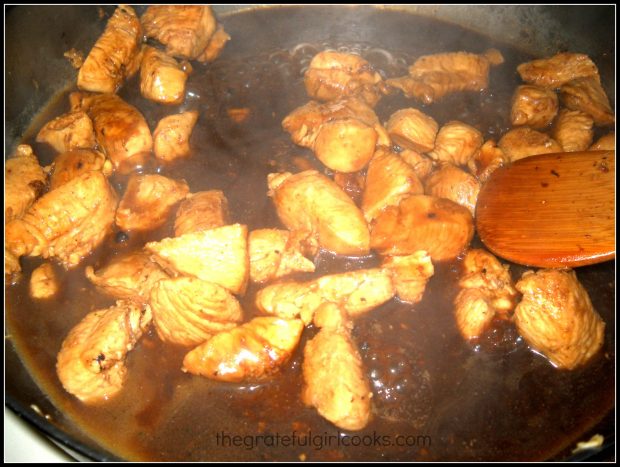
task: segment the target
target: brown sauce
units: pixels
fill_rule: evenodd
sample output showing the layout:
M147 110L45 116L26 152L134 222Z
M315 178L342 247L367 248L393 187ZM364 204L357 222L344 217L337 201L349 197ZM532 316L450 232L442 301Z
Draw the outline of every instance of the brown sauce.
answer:
M112 453L129 460L417 460L473 461L546 459L560 454L606 415L614 403L615 332L613 263L578 269L578 277L588 289L594 305L607 324L604 350L585 367L571 372L555 370L547 360L529 350L511 325L497 323L477 344L464 343L455 326L451 308L459 273L458 262L437 265L422 302L412 307L394 300L357 319L354 331L373 389L373 420L363 431L346 434L359 436L360 446L346 446L337 429L300 401L302 348L316 330L308 328L296 353L280 373L268 381L255 384L227 384L181 373L181 362L188 349L162 343L152 329L127 357L128 377L123 392L108 402L95 406L86 406L63 390L55 373L55 359L64 337L89 311L110 306L115 300L98 292L83 276L86 265L103 266L113 256L141 247L147 241L172 236L172 220L156 231L141 235L115 232L75 270L61 273L62 292L52 300L36 302L28 297L29 274L43 260L24 258L21 282L6 289L6 319L14 344L54 404ZM386 77L405 75L407 65L422 52L414 46L395 48L391 43L337 42L329 34L310 43L264 47L258 54L247 52L249 45L235 43L235 37L250 37L267 13L262 10L225 17L222 21L233 39L217 62L207 66L196 64L188 82L186 103L177 107L156 106L140 96L135 78L124 86L119 95L142 110L152 129L161 117L181 110L198 109L201 115L191 138L192 156L186 161L162 167L153 161L145 170L188 181L191 191L222 189L228 198L232 221L248 224L249 229L280 226L273 205L267 197L266 174L276 171L299 171L299 160L323 170L310 152L293 144L280 123L291 110L307 101L301 74L313 55L327 46L360 52ZM454 94L431 106L423 106L398 94L384 98L375 110L383 122L397 109L410 106L421 108L441 124L455 118L476 126L487 138L498 137L509 128L509 102L517 83L516 66L531 57L462 29L456 43L440 40L422 49L424 54L461 49L456 44L472 44L467 50L478 53L492 45L501 49L507 63L492 70L488 92ZM377 265L377 257L343 258L321 253L314 276ZM416 20L430 38L453 37L454 27L427 20ZM248 317L256 313L252 300L258 288L253 285L240 301ZM228 117L228 108L250 108L249 118L238 124ZM43 165L49 163L54 155L40 145L32 144ZM67 110L67 98L61 98L49 112L51 117ZM281 437L298 435L296 445L276 445L275 435ZM113 176L110 180L119 193L123 193L127 177ZM277 9L268 13L286 21L286 13ZM402 13L381 12L397 23ZM525 269L512 265L511 271L516 279ZM232 436L246 437L240 446L233 446Z

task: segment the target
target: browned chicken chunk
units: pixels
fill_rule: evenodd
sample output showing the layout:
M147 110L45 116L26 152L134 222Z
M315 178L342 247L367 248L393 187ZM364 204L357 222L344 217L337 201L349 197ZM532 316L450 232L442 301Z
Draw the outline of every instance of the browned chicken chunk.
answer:
M153 258L172 274L177 275L188 275L223 286L234 294L244 294L249 277L249 258L247 244L248 231L246 225L234 224L202 231L185 234L179 237L163 239L163 241L146 243L145 248L153 254Z
M79 89L92 92L107 93L115 93L127 78L137 71L139 64L140 47L143 40L143 35L140 22L135 12L130 6L122 5L117 8L107 24L106 28L89 53L78 73L77 85Z
M580 78L568 82L560 88L560 97L563 105L572 110L578 110L589 114L593 119L595 124L600 126L615 125L615 115L609 103L609 99L596 76Z
M578 110L572 110L562 109L559 113L552 130L552 137L561 145L563 150L567 152L584 151L592 144L594 134L593 127L594 122L591 116Z
M54 189L85 173L92 171L99 171L106 176L111 175L113 169L111 163L107 161L104 154L94 149L75 149L60 154L54 159L50 176L50 189Z
M483 136L481 132L475 128L469 125L459 121L450 121L441 127L435 140L435 146L433 150L428 153L428 156L437 161L449 162L458 165L467 165L468 162L483 144Z
M178 278L159 280L150 291L149 305L151 309L156 330L161 340L182 345L198 345L220 332L232 329L243 319L243 312L237 299L228 291L219 285L192 277L176 277Z
M396 294L400 300L409 303L414 304L421 301L428 281L434 274L434 268L430 257L426 251L419 251L413 254L405 256L389 256L384 258L381 266L391 272Z
M552 138L546 134L526 127L512 129L502 136L498 143L499 147L504 154L508 161L513 162L517 160L535 155L550 153L562 152L562 148L560 144Z
M288 320L271 317L257 317L246 323L229 331L219 333L187 354L183 361L183 371L217 380L231 382L254 381L264 379L274 374L289 360L299 343L304 326L300 320Z
M151 315L133 302L120 300L112 307L91 312L71 330L63 342L57 358L56 368L58 376L64 388L83 402L88 404L106 401L117 394L121 390L127 375L125 361L127 353L132 350L151 322Z
M231 38L229 34L225 31L222 25L218 24L215 32L209 41L206 47L202 53L196 59L201 62L211 62L215 60L222 52L226 44Z
M46 143L53 147L57 152L62 153L75 149L86 148L94 148L96 145L96 139L93 124L89 116L84 111L78 110L61 115L45 124L37 134L36 141L40 143Z
M29 285L29 292L31 297L35 299L45 299L53 297L58 293L60 285L56 273L52 264L50 263L44 263L32 272Z
M405 256L423 250L428 252L433 261L442 261L455 258L466 249L473 237L474 226L471 214L467 209L450 200L424 195L414 195L405 199L397 206L387 207L373 222L371 229L371 248L383 255Z
M480 184L475 177L450 163L444 163L441 168L430 175L425 182L425 194L441 198L449 199L465 207L475 216L475 210L478 196L480 189Z
M183 103L185 96L185 84L189 75L176 60L165 53L153 47L146 46L143 54L140 72L140 90L143 97L158 103L175 105Z
M14 156L8 159L5 163L4 213L5 219L5 225L14 219L21 218L35 201L43 192L46 186L47 179L46 175L31 147L27 145L19 145Z
M551 270L527 271L516 285L517 290L523 294L523 299L515 309L515 325L526 341L533 349L547 357L555 367L571 370L584 364L601 349L604 342L604 332L605 324L593 307L585 288L580 284L573 270Z
M185 181L178 181L159 175L141 175L133 174L129 179L126 190L119 204L116 214L116 224L122 229L127 231L138 230L148 230L156 228L164 224L174 205L185 198L189 192L189 187Z
M190 194L186 198L179 206L177 210L174 226L174 234L177 238L183 234L197 232L223 226L229 223L228 201L223 192L219 190L211 190Z
M279 218L289 230L307 232L318 240L319 245L326 250L342 255L363 255L369 253L369 236L368 227L361 211L345 193L330 179L314 170L309 170L293 175L288 172L268 175L269 194L273 199Z
M374 107L380 98L383 87L382 78L371 66L367 61L358 55L333 51L323 51L314 56L304 76L304 81L307 93L311 98L321 101L333 101L352 96L357 96L364 100L369 106Z
M375 154L368 167L364 192L361 206L366 220L370 222L376 217L388 206L397 206L404 197L414 194L423 194L424 190L422 184L419 180L413 167L408 164L398 155L385 148L379 148Z
M395 143L404 148L426 153L434 148L437 134L439 126L433 118L414 108L408 108L399 110L390 116L386 126L389 135Z
M508 159L501 148L499 148L493 140L487 140L468 162L467 166L470 172L482 183L486 182L493 171L507 163Z
M92 266L86 266L85 274L89 281L111 296L121 299L129 299L141 303L147 303L152 288L158 281L169 277L158 264L151 260L149 255L141 250L121 257L114 258L110 263L95 271Z
M407 149L403 149L399 154L401 158L413 168L420 181L424 181L427 177L432 171L434 167L434 161L428 157L421 154L419 152Z
M362 172L348 173L335 172L333 176L333 180L353 201L356 205L360 204L365 186L365 176Z
M550 125L557 113L559 106L558 97L554 90L532 85L521 85L516 90L512 97L512 101L510 118L513 126L528 126L535 129L542 129Z
M564 84L577 78L590 77L595 77L598 82L599 78L598 70L596 66L587 55L575 53L564 52L555 55L551 57L535 60L521 64L516 69L524 82L547 88L559 88Z
M159 121L153 134L154 142L154 152L157 159L167 162L186 157L190 154L190 150L189 141L194 127L198 119L198 111L188 111L178 114L166 116Z
M589 150L615 150L616 145L615 144L615 132L611 132L605 135L600 138L591 146L590 146Z
M112 228L117 201L117 197L104 175L97 171L90 171L49 192L38 200L21 219L15 219L6 225L5 246L16 256L28 255L32 256L57 257L65 267L73 267L101 243Z

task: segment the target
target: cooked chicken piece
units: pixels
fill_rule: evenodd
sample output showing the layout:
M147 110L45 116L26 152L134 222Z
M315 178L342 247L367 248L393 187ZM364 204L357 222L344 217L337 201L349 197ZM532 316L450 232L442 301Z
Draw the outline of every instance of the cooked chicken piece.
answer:
M108 400L121 390L127 375L125 360L127 353L132 350L151 322L151 315L134 302L119 300L111 308L96 310L86 315L69 333L63 342L57 358L56 368L58 376L64 388L83 402L89 404Z
M35 299L45 299L50 298L57 294L60 286L53 265L50 263L45 263L32 271L29 287L30 296Z
M597 77L591 76L592 77L579 78L568 82L560 88L560 98L564 106L572 110L578 110L587 113L593 118L596 125L602 126L615 124L615 115L610 105L609 100Z
M392 278L397 295L401 301L413 304L420 302L422 300L426 285L428 281L434 274L434 268L430 257L426 251L419 251L411 255L403 256L389 256L384 258L382 262L382 267L389 270L392 274Z
M584 151L592 144L594 134L593 127L594 123L592 118L589 114L576 110L572 110L562 109L559 113L552 130L552 137L561 145L563 150L567 152Z
M603 136L592 145L590 147L588 150L615 150L615 132L611 132Z
M504 60L500 52L495 49L491 49L480 55L464 52L458 52L429 55L420 57L409 69L409 76L386 80L388 85L401 89L407 97L413 97L426 104L436 101L448 94L460 91L484 91L488 86L488 78L490 66L502 64Z
M149 255L142 251L137 251L125 256L115 258L108 264L96 271L92 266L86 266L85 274L89 281L111 296L121 299L130 299L137 302L147 304L151 289L160 280L170 278L159 265L150 259Z
M334 181L352 200L358 206L361 201L365 187L365 177L361 172L351 173L346 173L336 172L333 176Z
M290 230L310 233L309 237L315 237L321 247L336 254L349 255L366 255L369 251L369 236L368 227L361 211L345 193L330 179L314 170L307 170L294 175L289 173L269 174L268 178L269 194L273 199L280 220Z
M189 187L185 181L178 181L159 175L143 175L133 174L129 178L125 192L119 204L116 214L116 223L123 231L142 230L149 230L159 227L165 223L174 205L185 198L189 192Z
M562 148L559 143L546 134L526 127L521 127L509 131L502 136L498 143L499 147L504 154L508 161L513 162L517 160L535 155L550 153L562 152Z
M35 201L43 192L46 186L47 179L45 174L30 146L26 145L19 145L14 156L5 161L5 179L4 200L5 206L4 210L5 220L5 225L14 219L21 218Z
M287 320L271 317L257 317L246 323L229 331L219 333L187 354L183 361L183 371L221 381L236 382L261 380L272 375L289 360L299 343L304 326L300 320Z
M373 156L377 143L378 135L374 128L356 119L351 119L331 121L323 124L318 132L313 149L316 156L324 165L333 170L346 173L357 172L363 169Z
M186 198L179 206L177 210L174 226L174 234L177 238L183 234L197 232L223 226L229 223L228 201L223 192L219 190L210 190L189 194Z
M483 183L487 181L493 171L507 163L508 159L505 155L502 149L498 148L494 140L487 140L468 162L467 166L470 172L477 177L480 182Z
M154 152L157 159L167 162L186 157L190 154L189 140L198 118L198 111L188 111L178 114L166 116L159 121L153 134L154 142Z
M587 55L574 53L564 52L548 58L539 59L521 64L516 69L524 82L542 87L551 88L559 88L566 83L578 78L593 77L598 81L600 80L597 67Z
M425 182L424 189L425 194L441 198L449 199L465 207L475 216L475 212L477 199L480 189L480 184L475 177L450 163L443 163L440 169L432 173Z
M89 95L74 92L70 98L74 108L80 108L88 113L93 122L98 143L119 173L127 173L136 168L141 168L146 162L153 148L153 142L150 130L142 114L133 106L125 102L115 94Z
M50 176L50 189L55 189L75 178L90 171L99 171L106 176L110 176L113 170L111 163L107 161L105 155L98 151L93 149L75 149L60 154L53 160L53 169Z
M450 162L456 165L467 165L468 162L483 144L483 136L481 132L475 128L469 125L459 121L450 121L441 127L435 140L435 146L433 150L428 153L428 156L437 161L441 161Z
M557 113L559 108L558 97L554 90L532 85L520 85L516 90L512 97L511 112L510 118L513 126L520 126L524 125L536 129L542 129L550 125Z
M5 285L12 285L18 281L21 275L21 266L18 257L9 251L5 246L5 251L4 255L5 259L4 263Z
M322 328L326 330L335 331L341 330L344 331L351 331L353 328L353 323L350 317L344 308L332 302L325 302L319 306L314 315L311 323L318 328Z
M202 53L197 58L198 61L203 62L211 62L215 60L222 52L226 44L231 38L229 34L225 31L222 25L218 24L215 32L209 41L206 47Z
M68 268L75 266L87 255L100 244L112 228L117 201L117 197L104 175L97 171L90 171L49 192L36 201L23 218L14 220L7 224L5 230L5 244L11 253L18 257L25 255L49 257L56 257Z
M315 253L306 244L303 233L295 232L290 232L286 230L270 229L259 229L250 232L248 240L250 265L250 278L252 282L263 283L282 277L294 272L314 272L315 264L305 256Z
M204 52L216 30L216 21L210 6L190 5L159 5L148 7L140 19L147 37L154 38L166 46L166 53L173 56L192 60L198 58Z
M330 302L336 303L344 309L350 317L354 317L365 313L379 306L394 297L395 291L390 272L386 270L376 268L359 270L346 273L327 275L315 280L307 282L288 281L267 286L256 294L255 303L260 310L265 313L288 319L300 317L305 324L309 324L312 320L315 312L323 303Z
M37 135L36 141L40 143L46 143L53 147L57 152L62 153L75 149L86 148L95 148L96 144L95 134L93 124L89 116L83 111L80 110L64 114L52 120L43 126Z
M490 326L496 313L483 290L475 289L463 289L459 292L454 301L455 310L454 311L456 324L460 333L465 340L471 340L480 337Z
M432 172L434 165L433 160L415 151L407 149L405 149L398 154L405 162L412 166L417 176L420 181L424 181L428 175Z
M397 206L404 197L414 194L423 194L424 190L422 184L419 180L413 167L408 164L398 155L385 148L379 148L370 163L367 172L365 188L361 205L366 221L370 222L375 218L388 206Z
M540 270L535 273L531 271L525 273L516 285L517 290L523 294L523 298L515 310L515 323L519 332L530 346L547 357L555 367L571 370L586 363L590 358L600 350L604 342L604 332L605 324L593 307L585 288L580 284L574 270Z
M352 96L358 96L373 108L379 100L383 89L382 78L367 61L358 55L333 51L323 51L314 56L304 76L304 83L308 94L311 98L321 101L333 101Z
M431 151L435 145L435 140L439 128L438 124L433 118L414 108L405 108L397 111L391 115L386 127L389 135L395 143L402 147L416 151L423 152Z
M153 47L146 46L143 54L140 72L140 89L142 96L155 102L165 104L180 104L184 101L185 95L185 86L188 76L181 66L176 60L165 53Z
M151 309L156 330L161 340L181 345L198 345L220 332L230 330L243 320L243 312L239 303L235 297L224 288L216 284L191 277L178 277L178 278L159 280L150 291L149 305Z
M434 262L447 260L455 258L466 249L473 237L474 226L471 214L467 209L450 200L424 195L413 195L401 201L400 205L387 207L373 222L371 229L371 248L383 255L406 256L421 250L426 250Z
M79 70L82 66L84 62L84 56L83 52L79 51L74 48L72 48L62 54L70 63L72 67Z
M370 419L372 391L364 371L362 359L347 327L342 325L328 325L320 330L316 336L305 344L302 368L304 381L302 400L305 404L316 408L320 415L341 429L350 430L361 430L367 425ZM330 310L331 315L337 315Z
M140 22L135 12L130 6L122 5L117 8L107 24L106 28L89 53L78 73L77 84L79 89L87 91L103 93L115 93L123 83L126 78L130 78L137 69L136 63L143 40L143 34Z
M189 233L173 238L166 238L159 242L150 242L145 245L146 250L154 254L153 258L166 269L175 275L188 275L223 286L234 294L244 294L249 276L249 257L247 245L248 233L246 225L234 224L198 232Z

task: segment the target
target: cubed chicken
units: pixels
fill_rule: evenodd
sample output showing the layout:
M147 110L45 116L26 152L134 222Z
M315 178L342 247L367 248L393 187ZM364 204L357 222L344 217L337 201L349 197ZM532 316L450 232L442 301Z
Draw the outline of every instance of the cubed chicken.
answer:
M57 152L62 153L76 149L95 148L96 144L96 139L93 124L86 112L78 110L61 115L45 124L37 134L36 141L40 143L46 143L53 147Z
M490 176L496 169L505 165L508 161L508 159L501 148L498 147L494 140L487 140L468 162L467 166L470 172L482 183L486 182Z
M450 121L441 127L435 140L435 146L433 150L428 153L428 156L437 161L449 162L458 165L467 165L468 162L483 144L483 136L481 132L475 128L469 125L459 121Z
M519 65L517 70L522 80L527 83L547 88L556 89L568 82L578 78L593 77L599 82L600 79L597 67L587 55L576 53L563 52L547 58L533 60Z
M86 267L85 274L89 281L106 293L116 298L123 299L129 299L144 304L148 302L151 289L159 280L170 278L158 264L151 260L149 255L141 250L124 256L114 258L111 262L96 270L91 266Z
M162 161L168 162L189 156L191 152L189 142L193 129L198 119L198 111L188 111L178 114L166 116L159 121L153 134L154 142L154 149L155 157Z
M42 265L33 270L30 280L29 287L30 296L35 299L46 299L54 297L58 293L60 286L58 277L54 269L54 266L50 263L43 263Z
M249 274L249 258L247 244L248 231L247 226L239 224L233 224L225 226L187 234L173 238L166 238L159 242L150 242L145 245L146 250L153 254L153 258L172 274L177 275L188 275L223 286L234 294L243 294L247 285Z
M110 308L93 311L85 316L69 333L63 342L57 358L56 371L64 389L85 403L90 404L106 401L120 392L126 379L127 371L125 360L128 352L133 349L150 324L151 315L134 302L121 300Z
M197 232L223 226L229 223L228 201L223 192L219 190L210 190L189 194L177 209L174 226L174 235L178 237L187 233Z
M513 126L526 126L536 129L542 129L550 125L558 112L559 104L557 95L555 91L551 89L532 85L521 85L516 90L512 98L510 119Z
M456 166L450 163L444 163L439 169L431 174L424 183L424 193L436 197L449 199L468 209L474 217L475 213L477 199L480 189L480 184L475 177Z
M533 349L547 357L552 364L558 368L570 370L583 365L599 351L603 345L605 324L593 307L587 292L578 280L574 270L552 270L526 271L516 285L517 290L523 294L523 299L515 309L515 323L519 332Z
M111 163L107 161L104 154L94 149L75 149L60 154L54 159L50 176L50 189L54 189L85 173L92 171L99 171L106 176L111 175L113 169Z
M563 150L567 152L583 151L589 148L592 143L594 135L593 127L594 123L592 117L587 113L577 110L572 110L562 109L559 113L552 130L552 137L561 145Z
M610 132L597 140L588 150L615 150L615 132Z
M211 62L215 60L222 52L227 42L231 39L230 35L226 32L221 24L218 24L215 32L209 41L206 47L202 53L196 59L201 62Z
M363 169L373 156L377 143L378 135L374 128L356 119L348 119L331 121L323 124L318 132L313 149L316 156L324 165L333 170L345 173L357 172Z
M509 131L502 136L498 143L499 147L504 154L508 161L513 162L517 160L535 155L551 153L562 152L562 148L560 144L548 135L526 127L521 127Z
M430 257L426 251L419 251L413 254L405 256L389 256L384 258L382 262L382 267L390 271L397 296L402 301L413 304L420 302L423 297L427 282L434 275L434 268Z
M454 312L456 325L462 337L467 341L479 338L491 325L496 314L485 293L478 289L471 289L462 289L457 295L454 301Z
M407 163L412 166L417 176L420 181L424 181L427 177L432 171L434 167L434 161L428 157L416 151L405 149L398 153L402 159Z
M146 46L142 58L140 73L140 89L142 96L157 103L174 105L183 103L185 96L185 86L188 76L188 74L176 60L162 51L150 46Z
M615 125L615 115L610 105L609 99L596 76L580 78L565 83L560 89L560 98L563 105L572 110L578 110L589 114L593 119L595 124L599 126Z
M46 187L47 179L46 175L31 147L27 145L19 145L14 156L5 161L5 167L4 207L5 223L6 226L11 220L21 218L33 204L38 197L42 195Z
M186 181L178 181L159 175L142 175L132 174L129 179L125 192L119 204L116 214L116 225L124 231L138 231L154 229L164 224L176 203L184 199L190 191Z
M334 101L352 96L358 96L373 108L379 100L383 89L382 78L367 61L358 55L333 51L323 51L314 56L304 76L304 83L308 94L311 98L321 101Z
M375 154L369 165L366 178L365 188L361 205L366 221L370 222L375 218L388 206L397 206L404 197L415 194L423 194L424 190L412 166L408 164L398 155L385 148L379 148Z
M433 261L443 261L453 259L465 250L473 238L474 228L472 216L469 210L450 200L424 195L413 195L401 201L399 205L387 207L372 223L370 244L372 249L383 255L406 256L421 250L427 251Z
M135 12L130 6L122 5L117 8L107 24L106 28L89 53L78 73L77 85L79 89L92 92L105 93L115 93L123 83L125 79L129 78L138 70L143 34L140 22Z
M230 330L243 320L243 312L237 299L228 291L219 285L192 277L176 277L178 278L159 280L150 291L149 305L151 309L156 330L162 341L188 346L201 344L219 332Z
M117 196L104 175L97 171L90 171L49 192L36 201L22 219L16 219L7 224L5 230L5 245L11 253L18 257L25 255L58 258L63 265L68 268L76 266L87 255L100 244L112 228L117 202Z
M290 230L308 232L311 237L316 237L321 247L336 254L349 255L366 255L369 251L369 236L368 227L361 211L345 193L330 179L314 170L309 170L293 175L289 173L269 174L268 178L269 194L273 199L280 220Z
M288 320L271 317L257 317L246 323L229 331L219 333L194 349L186 355L183 361L183 371L221 381L232 382L255 381L264 379L274 374L289 360L299 343L304 326L300 320Z
M425 153L431 151L434 147L439 125L433 118L414 108L405 108L397 111L391 115L387 123L386 128L390 137L395 143L404 148Z

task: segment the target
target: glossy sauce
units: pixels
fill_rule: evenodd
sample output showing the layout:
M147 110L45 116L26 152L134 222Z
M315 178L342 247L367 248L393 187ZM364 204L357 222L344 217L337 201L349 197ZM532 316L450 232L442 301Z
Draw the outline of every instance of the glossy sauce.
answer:
M457 332L452 313L459 271L459 263L437 264L422 302L412 307L395 299L357 319L353 330L373 388L373 421L362 431L345 435L359 435L360 446L343 446L345 439L335 427L300 402L302 345L317 331L309 326L292 360L271 380L255 384L226 384L182 373L180 367L187 348L162 343L152 328L127 357L128 378L120 395L98 406L85 406L62 389L55 372L55 358L65 336L88 312L114 304L114 299L97 291L84 277L85 266L102 267L114 256L139 248L146 242L172 236L173 215L166 226L142 235L116 231L74 271L60 272L62 293L48 301L34 301L28 297L28 279L41 259L22 258L23 276L19 283L6 289L7 324L17 348L53 401L109 451L129 460L531 460L555 457L600 420L614 406L614 296L613 263L579 269L577 273L607 325L604 349L586 367L571 372L555 370L547 360L529 350L511 324L497 323L479 342L465 343ZM324 170L309 150L294 145L280 123L289 112L307 101L302 74L313 55L327 47L356 52L367 58L385 77L401 76L419 54L457 50L450 41L403 50L379 49L377 44L325 41L264 48L257 54L243 53L249 45L235 44L235 37L248 37L247 24L260 24L265 11L226 16L222 21L233 39L217 62L207 66L196 64L188 81L186 103L171 107L153 104L140 97L137 80L129 81L118 94L141 110L152 130L161 117L180 111L198 109L200 116L190 141L192 152L190 159L164 166L152 160L144 170L187 181L192 191L222 189L230 202L231 221L247 224L250 229L281 226L267 193L266 174L285 170L297 172L309 166ZM397 94L383 98L375 110L383 122L398 108L416 106L442 124L456 118L479 128L487 138L497 138L508 129L510 98L518 82L516 66L530 57L461 29L459 40L472 45L468 50L479 53L491 46L499 47L507 62L491 71L489 91L481 93L457 93L427 107ZM317 259L317 271L300 279L378 265L378 257L345 258L322 253ZM252 300L259 287L251 286L240 302L248 318L257 312ZM250 108L248 119L238 124L227 115L229 108ZM32 144L44 166L54 157L44 146ZM432 22L438 38L454 33L454 27ZM50 118L67 110L67 100L64 96L49 111ZM114 175L110 180L119 194L123 194L127 177ZM222 435L244 437L242 444L236 447ZM283 446L282 437L298 435L295 445ZM510 269L516 280L525 269L514 265ZM396 446L398 436L404 436L410 446ZM285 12L268 12L286 22ZM381 12L394 22L398 13Z

